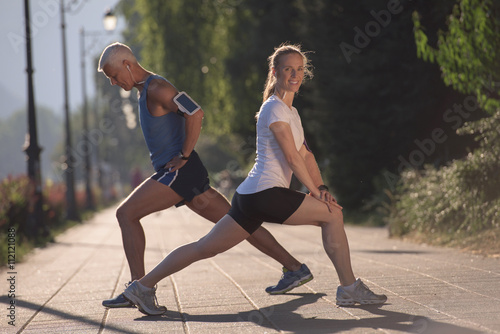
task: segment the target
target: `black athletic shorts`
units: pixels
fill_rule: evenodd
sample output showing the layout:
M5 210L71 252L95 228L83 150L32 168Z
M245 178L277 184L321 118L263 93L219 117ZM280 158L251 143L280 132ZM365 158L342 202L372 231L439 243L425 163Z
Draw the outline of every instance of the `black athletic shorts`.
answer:
M183 205L185 201L189 202L193 200L194 197L206 191L210 188L208 173L197 153L194 150L190 155L189 159L183 167L174 172L170 172L164 168L159 169L156 173L151 176L152 179L168 186L184 199L176 205L177 207Z
M228 214L241 226L249 233L251 234L259 228L263 222L277 223L281 224L289 218L299 207L307 194L286 188L279 187L275 187L251 194L243 194L235 193L232 200L232 206Z

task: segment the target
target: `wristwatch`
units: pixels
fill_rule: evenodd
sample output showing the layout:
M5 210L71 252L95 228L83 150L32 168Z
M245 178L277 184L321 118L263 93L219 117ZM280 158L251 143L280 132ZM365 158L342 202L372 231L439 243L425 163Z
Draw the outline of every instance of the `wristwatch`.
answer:
M186 155L185 157L182 151L180 153L179 151L178 157L183 160L189 160L189 156L186 157Z
M323 190L328 191L329 191L329 189L326 185L322 184L323 185L318 186L318 190L323 191Z

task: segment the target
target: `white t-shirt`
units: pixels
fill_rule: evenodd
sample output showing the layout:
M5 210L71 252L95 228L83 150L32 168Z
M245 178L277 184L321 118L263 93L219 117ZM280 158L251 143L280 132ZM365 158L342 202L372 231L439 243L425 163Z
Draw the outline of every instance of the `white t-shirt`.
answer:
M299 151L304 142L304 133L300 117L295 107L290 108L277 96L273 95L264 102L261 107L257 123L257 154L254 165L247 177L236 190L240 194L251 194L274 187L281 187L288 188L290 185L292 174L293 173L277 141L269 127L272 124L279 121L288 123L291 128L296 148Z

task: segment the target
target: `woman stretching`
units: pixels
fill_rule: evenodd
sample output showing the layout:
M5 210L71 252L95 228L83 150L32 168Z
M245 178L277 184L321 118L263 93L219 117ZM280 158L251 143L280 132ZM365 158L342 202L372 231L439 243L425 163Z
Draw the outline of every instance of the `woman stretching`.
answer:
M349 246L344 228L342 210L323 183L320 172L313 154L307 147L299 114L292 103L304 79L312 77L309 60L299 46L291 45L281 45L269 58L269 70L264 92L263 103L257 116L257 151L256 162L246 178L237 189L232 200L232 209L211 230L208 234L197 241L181 246L174 250L150 272L140 279L131 283L124 292L124 296L138 307L141 312L150 315L158 315L165 312L166 308L157 304L154 287L160 280L179 271L197 261L212 257L233 247L249 237L264 221L268 222L291 225L312 225L321 227L324 249L335 267L340 283L337 289L336 301L338 305L369 304L381 304L387 300L387 296L374 294L358 277L357 281L351 267ZM308 190L310 195L289 189L292 173Z

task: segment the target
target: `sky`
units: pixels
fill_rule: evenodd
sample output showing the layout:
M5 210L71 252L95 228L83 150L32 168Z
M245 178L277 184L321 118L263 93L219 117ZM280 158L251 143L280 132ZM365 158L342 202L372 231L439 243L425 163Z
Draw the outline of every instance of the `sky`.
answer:
M117 27L112 35L107 34L103 26L102 19L107 8L113 8L120 0L30 0L30 15L32 38L32 55L35 105L51 108L55 114L63 116L64 110L64 91L60 5L60 1L64 1L65 5L72 4L73 11L67 11L65 15L66 25L67 60L68 72L69 106L71 111L75 110L81 105L83 98L82 87L81 64L80 29L83 27L86 32L97 34L97 37L89 36L85 38L87 95L90 99L95 93L94 76L95 71L93 59L100 54L105 46L115 41L121 41L120 31L124 28L125 23L123 17L118 17ZM1 0L0 11L0 88L1 96L12 95L25 107L27 99L27 77L26 70L27 64L26 55L24 1L20 0ZM11 110L18 105L7 99L1 103L2 116L16 110Z

